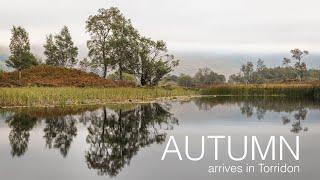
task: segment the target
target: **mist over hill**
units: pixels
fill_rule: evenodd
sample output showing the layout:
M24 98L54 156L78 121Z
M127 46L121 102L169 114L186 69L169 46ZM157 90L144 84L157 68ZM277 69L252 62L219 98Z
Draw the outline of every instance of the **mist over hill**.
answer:
M290 53L286 52L280 53L257 53L249 52L251 53L241 52L229 52L231 53L226 52L222 53L208 52L185 52L179 51L181 52L175 52L176 57L181 60L179 65L174 72L174 74L178 74L182 73L189 74L194 74L199 68L204 67L212 68L215 72L229 76L230 75L236 73L240 71L241 64L251 61L255 64L259 58L263 60L268 67L274 67L282 65L282 61L284 57L290 58ZM305 57L305 61L307 64L308 68L320 68L320 53L314 54L311 51L309 55Z
M5 60L7 57L7 56L0 54L0 69L5 69L6 68L5 65Z
M189 74L193 75L199 68L207 67L210 68L216 72L228 76L235 73L238 73L240 68L241 64L251 61L255 63L259 58L263 60L268 67L273 67L281 65L284 57L290 57L289 49L288 52L268 53L270 52L231 52L197 51L169 51L176 56L176 58L180 59L180 63L173 73L174 74L178 75L182 73ZM309 68L320 68L320 53L316 53L310 52L310 55L306 56L305 60ZM38 45L31 46L31 50L38 58L45 59L43 52L44 50L42 46ZM8 48L0 46L0 65L4 66L4 62L6 58L7 59L9 52ZM79 45L79 54L78 58L81 60L87 55L87 49L85 45Z

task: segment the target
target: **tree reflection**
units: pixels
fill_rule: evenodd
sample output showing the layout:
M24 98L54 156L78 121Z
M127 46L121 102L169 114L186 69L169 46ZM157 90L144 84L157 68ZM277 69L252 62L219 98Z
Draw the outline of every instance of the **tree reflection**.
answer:
M292 127L291 132L296 133L298 133L302 131L302 130L306 131L309 129L307 128L303 128L301 122L301 121L306 119L307 113L308 112L307 109L303 108L304 107L299 107L299 109L294 115L295 121L292 125Z
M116 110L116 112L110 112L104 107L102 114L93 113L90 126L88 128L88 135L86 139L87 142L90 146L85 156L87 164L90 169L96 169L99 175L108 175L111 177L115 176L121 171L124 166L129 164L133 156L136 155L140 148L156 143L164 143L167 134L162 130L167 129L172 129L174 124L178 124L178 120L171 115L166 108L158 104L148 104L146 105L140 105L131 110Z
M27 151L30 138L30 132L39 120L40 124L43 119L45 123L44 134L45 132L44 138L46 142L47 147L52 148L56 148L60 150L61 154L65 157L67 154L73 139L77 133L76 122L77 124L76 115L79 114L83 114L84 112L97 110L95 109L99 108L95 106L85 107L83 106L79 107L66 107L62 108L58 107L50 108L31 108L13 109L10 111L0 111L0 113L6 120L6 122L11 129L9 135L9 139L11 147L11 152L12 156L21 156Z
M286 116L284 116L283 115L282 120L283 125L285 125L291 122L290 118Z
M250 118L253 114L253 110L254 110L252 106L250 104L246 103L244 103L240 108L241 113L245 115L246 115L247 118Z
M11 154L13 157L16 156L21 156L27 151L28 147L30 133L29 131L35 126L37 119L38 118L29 115L25 113L17 113L7 118L9 119L6 120L6 121L11 129L10 133L9 134L9 139L11 147Z
M248 118L255 116L257 120L262 120L267 112L284 112L289 113L289 115L280 117L283 125L285 125L292 122L290 131L293 133L299 133L302 131L308 131L308 128L302 126L302 121L305 120L308 113L308 108L313 108L320 109L320 104L319 102L307 99L300 99L281 97L267 97L269 96L261 97L233 97L226 97L204 98L199 98L193 100L195 104L201 110L208 111L216 106L221 104L228 105L228 104L232 105L236 104L239 108L240 112ZM293 113L293 117L290 117L290 113ZM293 122L291 119L293 118Z
M76 120L73 116L56 116L58 117L54 117L46 118L45 123L46 123L46 127L44 129L45 134L44 137L46 141L46 146L51 149L51 148L55 148L59 149L62 156L66 157L70 148L73 138L77 135Z

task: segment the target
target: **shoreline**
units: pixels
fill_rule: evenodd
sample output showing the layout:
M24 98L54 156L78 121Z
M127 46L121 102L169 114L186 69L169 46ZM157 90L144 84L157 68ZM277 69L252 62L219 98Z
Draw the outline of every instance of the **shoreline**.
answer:
M6 109L25 108L55 108L59 107L64 108L64 107L81 106L93 106L112 105L121 105L136 104L140 104L159 103L171 101L188 101L193 98L210 97L216 97L213 95L192 95L190 96L178 96L164 97L160 97L153 99L148 100L144 100L142 101L137 99L121 101L113 101L98 103L87 103L77 104L57 105L36 105L30 106L26 105L18 106L12 105L14 106L0 106L0 110L2 109Z
M173 102L177 102L177 101L181 102L188 101L194 98L208 98L229 97L285 97L290 98L290 97L283 95L190 95L186 96L179 96L163 97L159 97L154 99L144 100L143 101L138 99L134 100L129 99L124 101L109 101L98 103L100 102L94 103L88 103L76 104L56 105L36 105L30 106L26 105L18 106L20 105L6 106L0 106L0 111L1 109L5 109L26 108L58 108L82 106L93 106L114 105L124 105L145 104L154 103Z
M195 89L190 89L176 86L160 87L122 87L108 88L92 87L88 88L68 87L30 87L8 88L0 88L0 109L39 107L48 107L83 106L87 106L111 104L131 104L154 103L174 100L179 101L184 101L192 99L190 98L203 97L241 96L244 97L267 97L265 96L276 97L303 98L312 98L319 101L320 85L313 85L299 86L299 84L294 85L274 84L263 85L218 85L210 87Z

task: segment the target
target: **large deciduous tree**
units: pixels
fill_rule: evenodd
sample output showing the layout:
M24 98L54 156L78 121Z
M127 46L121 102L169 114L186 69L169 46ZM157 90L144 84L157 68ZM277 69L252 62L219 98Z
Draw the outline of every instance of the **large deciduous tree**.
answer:
M6 61L6 65L9 67L15 68L19 73L19 79L21 79L21 70L24 69L28 68L34 65L37 65L38 63L35 57L30 51L30 44L28 34L25 29L19 26L17 27L13 26L11 30L12 34L11 41L9 46L11 55L10 55L8 60Z
M102 67L103 75L106 79L108 68L110 67L118 71L120 80L123 78L123 73L128 71L136 67L138 62L138 45L139 35L136 29L132 26L131 21L125 18L118 8L113 7L109 9L102 9L98 10L98 15L90 16L87 22L86 28L90 35L90 40L86 43L89 50L88 56L92 59L92 63L96 65Z
M51 65L63 67L73 67L78 62L77 58L78 54L78 48L75 46L67 26L64 26L60 32L60 33L54 36L51 33L47 38L46 43L44 46L45 50L44 53L46 56L46 64Z
M122 15L117 8L112 8L108 9L99 9L97 15L90 16L86 22L86 29L88 33L89 31L90 36L90 40L87 41L87 46L89 50L88 56L96 66L101 66L103 70L103 77L107 78L108 67L111 67L114 63L113 59L115 51L111 48L113 46L111 41L114 37L114 32L116 27L116 22L120 21L120 19L123 19Z
M174 66L175 67L179 64L179 60L176 60L174 56L169 54L168 53L167 47L165 42L163 41L154 41L148 38L142 37L140 38L139 49L139 65L135 72L135 73L140 79L141 85L156 85L164 76L172 71L173 71Z
M86 23L87 23L86 28L90 35L90 40L88 40L87 44L89 51L88 55L92 62L92 64L102 68L103 75L106 79L108 68L118 71L119 79L123 80L123 73L129 73L133 74L139 78L141 82L141 85L156 85L161 79L164 76L172 71L174 67L178 65L178 61L174 59L174 56L168 54L165 42L161 41L153 41L150 39L140 36L138 32L133 26L130 20L126 19L120 11L117 8L113 7L108 9L100 9L97 15L90 16Z

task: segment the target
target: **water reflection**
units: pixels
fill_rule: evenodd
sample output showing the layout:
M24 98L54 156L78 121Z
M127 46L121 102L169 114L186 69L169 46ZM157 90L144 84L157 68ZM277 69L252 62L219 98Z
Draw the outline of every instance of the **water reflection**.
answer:
M50 117L45 119L45 122L46 126L44 129L44 133L45 133L44 137L46 142L46 145L49 149L54 148L59 149L62 156L65 157L67 156L68 152L74 137L77 135L76 120L73 116L59 116L55 117Z
M44 138L46 147L50 149L58 149L63 157L66 157L71 146L73 140L77 135L77 123L87 127L87 132L86 142L89 146L84 155L88 168L96 170L99 175L107 175L111 177L117 176L125 165L129 165L131 160L137 153L141 149L154 143L159 144L163 143L166 138L166 130L172 130L175 125L178 125L178 121L169 110L171 105L165 104L145 104L141 105L135 105L127 107L119 107L107 108L109 107L87 109L83 108L51 109L47 108L43 109L27 109L17 110L6 116L6 122L11 129L9 135L9 139L11 146L11 156L21 156L27 151L29 142L30 132L35 126L37 122L43 126Z
M132 158L139 150L139 149L154 143L163 143L166 138L166 133L161 131L165 126L165 129L172 129L173 125L178 123L178 120L174 118L171 114L158 104L153 104L151 105L142 105L132 110L125 111L119 110L113 113L108 113L106 109L104 108L102 115L96 115L93 113L90 126L88 128L89 133L86 140L90 147L85 155L88 167L91 169L96 169L99 175L103 175L116 176L125 165L129 165Z
M5 119L6 124L10 129L8 136L8 149L11 149L11 157L20 157L26 154L31 137L30 133L36 130L41 133L40 138L37 142L42 144L49 150L58 150L57 157L62 157L66 159L72 158L70 149L74 146L81 147L78 151L81 152L79 159L85 159L78 165L74 165L76 169L84 166L85 170L89 169L96 174L103 176L115 177L121 172L123 168L129 165L132 160L140 150L154 144L161 144L165 142L167 136L168 130L172 130L179 125L179 120L170 112L176 112L179 117L190 116L200 119L210 119L205 125L212 127L216 125L217 121L211 121L211 118L216 120L217 114L211 113L203 113L202 111L208 111L218 108L225 110L230 109L231 113L227 118L231 119L234 126L239 125L235 121L245 119L244 123L255 120L260 121L270 118L270 112L277 113L277 117L273 115L271 119L276 121L279 125L283 124L290 128L284 133L299 133L308 131L310 124L306 125L305 121L311 117L314 109L320 110L320 103L304 99L292 99L276 97L216 97L212 98L196 98L189 102L181 102L181 104L185 103L189 104L185 108L178 103L173 103L174 109L171 110L172 103L168 104L117 105L101 107L76 107L54 108L21 109L6 111L0 109L0 119ZM170 132L173 133L188 126L180 126L180 128ZM196 121L192 121L191 125L195 126ZM73 141L78 138L83 138L79 141ZM274 117L280 118L278 122ZM239 118L239 113L242 114ZM180 122L189 123L184 121Z
M295 121L292 125L292 127L291 132L298 133L302 130L304 131L308 131L308 128L306 127L303 128L301 124L301 121L304 121L306 118L308 111L307 109L303 107L299 107L299 109L294 115Z
M31 116L25 113L20 113L9 116L6 121L11 129L10 133L9 134L9 139L11 147L11 154L13 157L16 156L21 156L27 151L28 147L30 133L29 131L33 128L37 121L37 118Z
M219 105L236 104L239 108L240 111L245 117L250 118L254 117L259 120L263 120L267 112L277 112L286 113L286 115L283 115L281 119L282 124L285 125L292 122L290 131L293 133L299 133L303 131L305 132L309 130L309 128L303 126L303 122L307 118L308 110L313 108L320 109L320 102L307 99L295 99L283 97L247 97L210 97L193 99L193 101L200 111L208 111Z

